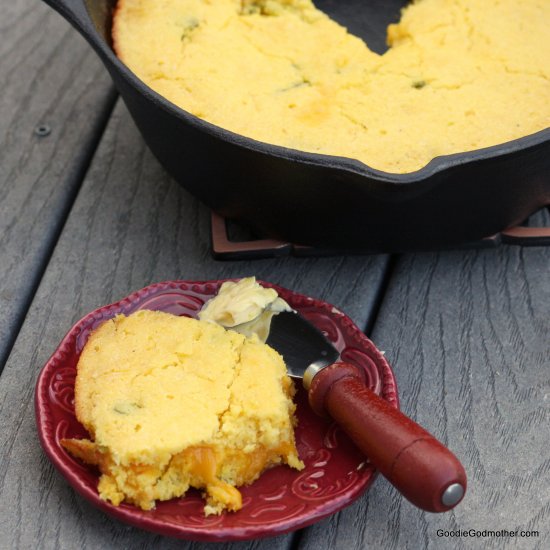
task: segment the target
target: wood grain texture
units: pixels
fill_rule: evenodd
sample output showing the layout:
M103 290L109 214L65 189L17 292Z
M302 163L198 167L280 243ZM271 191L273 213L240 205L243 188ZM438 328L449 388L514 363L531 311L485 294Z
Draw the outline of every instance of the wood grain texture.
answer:
M206 548L214 545L189 544L145 533L112 520L94 509L78 496L54 470L41 451L35 431L32 397L37 373L71 325L90 310L116 300L152 282L173 279L199 280L252 275L328 301L349 314L360 326L364 326L372 308L387 265L386 256L311 259L289 258L241 262L217 262L211 258L209 248L209 215L206 209L166 175L145 146L123 104L118 104L72 210L0 380L0 548ZM286 548L293 542L290 535L251 544L227 545L233 548Z
M89 47L57 14L36 0L20 0L3 4L0 28L0 80L3 84L0 105L0 371L3 365L71 203L79 187L85 169L115 97L109 78ZM40 125L47 125L51 133L42 137L34 132Z
M548 440L550 427L550 249L541 247L525 248L510 246L492 250L406 255L401 257L395 269L372 335L373 340L384 350L395 371L403 410L452 448L464 464L469 477L469 489L465 499L453 512L439 515L421 512L405 501L382 479L378 479L371 491L358 503L305 533L298 548L435 548L548 548L550 544L550 454ZM439 528L445 531L466 530L539 530L539 536L530 538L444 538L437 535ZM535 222L550 226L550 217L547 212L537 215Z

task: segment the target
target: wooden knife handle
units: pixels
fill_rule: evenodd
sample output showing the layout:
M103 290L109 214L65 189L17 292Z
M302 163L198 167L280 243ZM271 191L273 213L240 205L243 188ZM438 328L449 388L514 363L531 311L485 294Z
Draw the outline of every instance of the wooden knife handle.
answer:
M461 501L467 486L466 474L463 467L455 455L429 433L367 387L360 372L355 366L344 363L336 363L321 370L314 376L309 391L309 401L314 411L323 416L329 415L339 424L365 454L373 465L413 504L424 510L432 512L442 512L450 510Z

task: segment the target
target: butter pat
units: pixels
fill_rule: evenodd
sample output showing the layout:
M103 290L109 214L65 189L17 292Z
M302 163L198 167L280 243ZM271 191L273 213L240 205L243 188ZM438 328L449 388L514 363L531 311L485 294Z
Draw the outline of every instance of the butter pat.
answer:
M267 341L271 319L275 315L283 311L292 311L289 305L271 288L265 288L258 283L254 277L242 278L237 282L228 281L223 283L217 295L206 303L197 316L202 320L218 324L226 328L230 328L248 337L257 337L263 342Z

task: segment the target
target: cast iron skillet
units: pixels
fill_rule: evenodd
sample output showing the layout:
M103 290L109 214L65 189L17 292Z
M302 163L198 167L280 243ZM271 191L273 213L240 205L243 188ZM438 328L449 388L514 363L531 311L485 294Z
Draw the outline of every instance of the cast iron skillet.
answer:
M150 148L171 175L193 194L218 213L246 224L261 234L297 243L335 247L340 249L361 247L376 251L400 251L453 246L488 236L519 223L535 211L550 203L550 129L498 146L436 158L425 167L413 173L396 175L372 169L357 160L307 153L262 143L236 134L203 121L168 102L143 83L117 59L111 47L110 31L115 0L45 0L79 30L100 56ZM316 5L365 40L375 50L384 51L386 24L398 20L403 1L317 0Z

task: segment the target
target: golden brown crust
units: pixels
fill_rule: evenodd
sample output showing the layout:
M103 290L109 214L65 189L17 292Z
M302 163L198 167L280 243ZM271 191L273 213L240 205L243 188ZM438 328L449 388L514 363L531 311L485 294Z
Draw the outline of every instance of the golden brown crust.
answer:
M125 0L118 0L112 11L112 28L111 32L112 42L112 46L115 54L124 62L122 49L118 47L119 34L118 30L119 20L119 14L125 7Z

